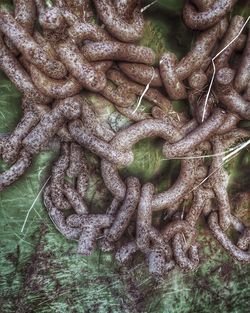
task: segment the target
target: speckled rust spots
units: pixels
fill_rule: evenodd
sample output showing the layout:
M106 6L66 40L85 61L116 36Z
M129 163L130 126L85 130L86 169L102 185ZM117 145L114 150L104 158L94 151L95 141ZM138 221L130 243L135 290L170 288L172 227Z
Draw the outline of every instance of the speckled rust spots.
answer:
M206 5L203 4L204 1L197 1L199 10L197 11L196 7L190 2L192 1L187 1L184 6L183 13L183 17L185 22L187 26L193 29L203 30L209 28L217 23L231 10L233 6L238 0L218 0L216 1L208 1L207 4L205 0Z

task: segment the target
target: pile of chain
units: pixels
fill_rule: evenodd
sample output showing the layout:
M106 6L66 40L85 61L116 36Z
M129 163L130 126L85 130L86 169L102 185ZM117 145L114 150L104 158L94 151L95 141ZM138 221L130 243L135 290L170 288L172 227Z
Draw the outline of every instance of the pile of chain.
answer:
M23 117L11 134L2 134L0 140L0 156L11 167L0 175L0 191L21 177L30 166L34 155L56 144L60 146L60 155L52 167L50 179L44 190L44 203L50 217L57 228L66 238L78 241L78 253L89 256L97 246L104 251L114 251L116 259L121 263L128 262L137 251L145 256L150 273L161 277L177 266L184 271L194 270L199 265L196 224L200 216L204 216L213 235L225 249L236 259L243 262L250 262L249 244L250 240L250 230L231 213L231 205L227 190L228 175L223 166L225 151L242 140L250 137L249 131L238 127L239 120L250 120L250 32L244 26L246 22L242 16L233 16L229 19L228 15L236 0L191 0L184 3L183 18L187 27L200 31L190 51L180 61L173 53L165 52L157 62L153 49L135 44L143 35L144 21L139 0L113 0L76 1L72 0L56 1L49 7L41 0L15 0L15 12L0 9L0 67L23 95L22 100ZM138 141L151 137L159 137L164 140L163 153L169 159L181 159L180 173L173 185L164 192L157 193L152 183L141 185L138 178L132 177L123 180L119 174L119 168L129 165L134 159L132 148ZM88 150L99 157L103 181L113 197L110 207L103 209L103 214L90 213L85 200L89 174L84 150ZM82 89L95 92L112 102L117 110L133 122L129 127L116 131L100 118L86 98L81 93ZM171 101L184 99L190 110L190 116L184 113L174 114ZM150 114L134 109L137 97L143 97L153 105ZM153 222L153 214L160 211L167 217L157 224ZM233 242L228 234L233 227L238 233L238 241ZM204 162L204 155L213 154L210 164ZM183 209L185 199L190 203L189 208ZM66 176L73 178L71 184ZM126 236L129 227L130 237ZM213 85L208 84L213 78Z

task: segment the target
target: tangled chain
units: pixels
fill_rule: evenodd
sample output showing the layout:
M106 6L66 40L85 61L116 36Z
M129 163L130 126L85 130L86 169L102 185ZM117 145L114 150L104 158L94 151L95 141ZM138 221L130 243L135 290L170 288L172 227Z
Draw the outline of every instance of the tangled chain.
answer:
M78 253L89 256L97 246L104 251L114 251L116 259L121 263L128 262L138 250L145 255L150 273L161 277L177 266L184 271L194 270L199 265L199 256L196 225L200 215L204 215L209 229L222 246L236 259L243 262L250 262L250 230L231 213L231 205L227 191L228 175L223 166L225 151L240 140L249 138L249 132L237 126L239 120L250 120L250 33L241 30L245 22L244 17L235 15L229 21L227 15L237 0L186 0L183 11L183 19L188 27L201 31L189 52L180 60L172 53L166 51L157 62L154 50L135 44L143 36L144 22L139 0L92 0L100 25L94 22L94 14L90 1L56 1L48 8L43 0L16 0L14 13L0 9L0 67L23 95L22 100L23 117L11 134L2 134L0 138L0 153L4 161L10 165L9 169L0 174L0 191L20 178L31 164L34 155L57 144L61 153L51 169L51 178L44 191L44 203L50 217L56 227L66 238L78 241ZM130 164L134 158L132 148L140 139L159 136L164 142L162 151L166 158L181 158L181 167L179 176L171 187L158 194L152 182L141 185L138 178L130 176L124 182L119 173L119 169ZM84 150L88 150L100 157L103 182L113 196L112 204L101 214L90 213L85 201L89 174ZM116 132L100 118L86 98L80 93L83 89L97 93L109 100L120 113L131 120L131 126ZM190 116L184 113L174 114L171 100L184 99L190 109ZM151 114L133 108L137 97L142 96L152 104ZM210 60L223 49L215 61L216 73L212 91L207 98L206 90L213 71ZM156 225L153 219L154 212L165 210L169 218ZM227 234L231 226L240 234L235 244ZM180 214L185 199L189 199L191 204L187 212ZM211 164L204 163L203 155L213 153ZM128 226L134 235L127 241ZM71 183L67 181L66 176L73 178Z

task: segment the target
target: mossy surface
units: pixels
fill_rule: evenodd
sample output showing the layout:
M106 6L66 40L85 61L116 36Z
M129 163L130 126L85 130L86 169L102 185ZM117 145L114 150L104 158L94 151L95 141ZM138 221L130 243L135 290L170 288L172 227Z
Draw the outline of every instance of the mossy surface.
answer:
M90 257L76 255L76 242L67 241L56 229L48 217L41 198L38 194L49 175L49 171L58 151L42 152L34 158L32 167L28 170L24 177L0 194L0 312L7 313L85 313L91 312L108 313L152 312L157 313L206 313L217 312L248 313L250 305L250 268L247 264L243 266L231 259L212 238L203 220L199 226L199 240L201 255L201 265L195 273L185 274L175 269L164 281L154 281L148 274L142 258L139 254L129 267L118 268L111 254L107 254L97 251ZM186 30L180 19L183 1L161 0L146 11L147 24L142 44L152 47L158 55L167 50L173 51L180 57L189 49L195 37L192 31ZM135 161L127 168L121 171L122 176L134 175L139 176L142 182L151 181L155 183L158 191L164 190L173 182L179 171L179 161L165 161L161 153L161 140L144 139L134 147ZM249 169L250 155L247 149L226 166L231 176L229 189L233 204L232 208L237 216L247 221L249 214L250 173ZM0 76L0 132L10 132L21 118L20 94L2 73ZM110 201L110 196L100 176L99 159L88 153L88 160L91 179L87 197L88 205L93 212L104 210ZM114 111L113 106L101 97L88 93L89 98L99 113L117 129L129 125L129 121ZM245 1L238 1L237 12L247 15L248 9ZM0 3L11 7L10 1L5 0ZM148 103L143 101L140 109L147 107ZM0 171L6 167L1 161ZM180 109L180 104L176 104L176 110Z

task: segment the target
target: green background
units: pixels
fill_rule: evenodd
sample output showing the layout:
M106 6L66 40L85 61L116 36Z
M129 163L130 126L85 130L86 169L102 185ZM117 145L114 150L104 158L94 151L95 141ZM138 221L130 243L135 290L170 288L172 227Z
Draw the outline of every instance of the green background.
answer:
M129 266L120 268L115 263L112 255L96 251L90 258L76 255L76 242L67 241L54 227L48 217L40 196L27 217L27 214L49 174L52 163L59 151L41 152L34 160L33 164L24 177L0 194L0 312L46 313L127 312L185 313L190 312L249 312L250 302L250 267L241 265L224 253L213 239L202 220L199 226L199 236L201 264L195 272L187 274L181 273L178 269L169 274L164 281L154 281L148 274L142 258L138 256ZM152 47L158 55L167 50L175 52L179 58L189 50L196 36L195 32L186 29L180 18L183 1L175 0L161 0L145 12L146 20L145 34L140 44ZM130 174L140 177L141 181L154 181L159 191L168 187L178 174L179 163L174 161L164 161L160 151L161 143L157 140L143 140L134 147L135 160L131 166L121 171L124 177ZM229 192L232 199L232 211L246 222L249 214L250 158L249 152L246 148L241 154L227 165L230 176ZM20 103L21 96L4 74L0 74L0 133L11 132L20 119L21 114ZM103 211L110 201L110 195L104 186L100 176L99 161L95 156L87 154L91 178L87 195L87 201L91 211ZM114 110L113 105L97 95L88 93L87 96L100 114L116 129L129 125L129 121ZM250 9L248 1L239 1L234 11L247 17ZM149 104L144 101L140 109L148 108ZM174 103L176 108L183 108L183 103ZM7 166L1 162L0 171L4 170ZM22 233L21 231L26 217L27 222ZM11 1L0 1L5 5Z

